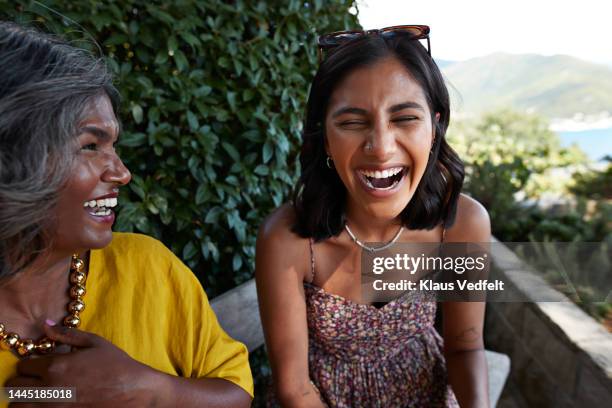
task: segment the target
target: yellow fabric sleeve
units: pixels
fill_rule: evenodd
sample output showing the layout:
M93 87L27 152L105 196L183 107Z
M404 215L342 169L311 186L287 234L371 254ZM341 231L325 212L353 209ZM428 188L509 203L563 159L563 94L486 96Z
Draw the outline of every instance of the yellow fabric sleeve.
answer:
M253 381L248 361L248 353L245 346L229 337L220 326L205 293L195 275L167 248L159 241L141 234L114 233L112 243L104 249L91 251L87 284L87 293L84 298L86 308L82 315L82 324L80 329L100 335L127 353L133 358L159 371L172 375L195 378L222 378L237 384L253 397ZM6 351L0 351L0 385L15 374L17 357ZM0 401L0 408L7 406Z

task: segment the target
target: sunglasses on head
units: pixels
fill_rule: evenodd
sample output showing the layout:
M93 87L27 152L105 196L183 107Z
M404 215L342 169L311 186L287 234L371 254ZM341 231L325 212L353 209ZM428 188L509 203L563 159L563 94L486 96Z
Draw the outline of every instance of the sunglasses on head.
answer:
M431 54L429 34L430 30L429 26L423 25L402 25L398 26L393 26L380 29L365 30L343 31L334 32L319 36L318 41L319 61L322 60L324 52L334 48L357 38L369 35L378 35L385 38L391 38L395 36L401 36L411 40L420 40L425 39L427 42L427 51L430 57Z

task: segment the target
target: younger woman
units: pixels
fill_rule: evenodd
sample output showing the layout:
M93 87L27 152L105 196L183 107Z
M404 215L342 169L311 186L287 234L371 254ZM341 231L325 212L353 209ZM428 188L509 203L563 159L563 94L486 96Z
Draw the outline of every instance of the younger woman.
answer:
M404 26L366 32L333 33L319 39L324 58L314 78L308 100L301 158L301 176L292 202L284 205L268 217L258 235L256 275L261 312L278 402L287 407L457 407L488 407L487 376L482 337L484 303L444 303L443 308L443 341L433 327L436 302L409 302L404 296L383 305L364 304L361 297L360 251L373 249L363 242L380 242L389 247L393 242L487 242L490 238L489 219L485 209L473 199L460 194L464 174L462 163L444 138L449 121L449 98L442 76L429 53L418 40L429 40L427 26Z

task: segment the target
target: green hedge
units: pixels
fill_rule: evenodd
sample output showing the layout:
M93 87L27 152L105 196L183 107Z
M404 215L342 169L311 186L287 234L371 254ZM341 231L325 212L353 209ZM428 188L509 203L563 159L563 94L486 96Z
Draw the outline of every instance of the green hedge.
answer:
M199 277L210 295L214 296L250 278L254 268L254 246L258 226L266 214L286 200L298 173L297 150L300 143L301 122L309 84L317 65L316 33L359 27L356 16L349 13L353 0L277 1L210 1L180 0L169 2L132 0L118 1L71 0L17 1L0 0L0 18L38 26L44 30L59 33L98 54L97 42L115 72L123 100L120 116L124 127L119 146L121 156L133 174L133 180L122 196L116 230L141 232L159 238L187 263Z

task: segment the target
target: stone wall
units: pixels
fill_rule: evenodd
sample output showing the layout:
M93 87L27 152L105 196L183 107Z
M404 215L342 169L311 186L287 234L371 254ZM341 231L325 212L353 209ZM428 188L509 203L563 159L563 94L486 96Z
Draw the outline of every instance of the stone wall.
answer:
M487 304L485 335L486 348L506 354L511 358L511 372L505 392L519 393L516 406L538 407L612 407L612 336L605 329L562 294L554 290L539 277L530 272L512 252L500 245L495 247L493 258L495 269L493 273L506 282L524 298L533 301L500 303L492 302ZM547 298L557 298L557 302L537 302L542 296L543 291L548 292Z

